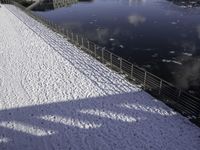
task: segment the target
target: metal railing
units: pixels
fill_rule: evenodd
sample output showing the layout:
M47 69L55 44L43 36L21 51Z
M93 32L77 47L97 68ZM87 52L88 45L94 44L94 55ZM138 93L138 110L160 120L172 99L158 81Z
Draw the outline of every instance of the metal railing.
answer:
M168 105L173 108L180 113L199 125L200 125L200 99L182 90L177 88L172 84L160 78L141 68L118 56L88 40L88 39L74 33L67 29L60 26L49 20L30 11L26 10L26 8L19 4L13 1L3 0L16 6L27 13L31 17L40 22L46 26L66 37L69 41L77 46L84 51L92 56L96 59L104 64L108 67L120 73L125 75L127 80L139 86L149 93L163 101Z
M10 4L12 2L9 0L0 0L0 3L5 4Z

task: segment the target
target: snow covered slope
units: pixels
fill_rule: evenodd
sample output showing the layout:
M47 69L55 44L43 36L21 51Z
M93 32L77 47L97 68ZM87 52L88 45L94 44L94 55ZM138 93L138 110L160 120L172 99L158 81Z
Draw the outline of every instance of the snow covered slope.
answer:
M190 123L187 119L176 113L166 106L135 86L130 84L119 75L113 72L68 42L60 36L48 29L25 14L13 6L7 5L0 8L0 150L147 150L151 149L156 150L176 150L199 150L200 144L200 129Z

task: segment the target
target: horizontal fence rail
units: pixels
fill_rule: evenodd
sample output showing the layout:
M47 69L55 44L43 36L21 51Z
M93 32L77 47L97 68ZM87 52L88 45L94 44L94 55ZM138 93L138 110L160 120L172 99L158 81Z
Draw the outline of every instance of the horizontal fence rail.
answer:
M182 90L175 87L175 86L168 82L135 65L122 58L99 46L85 38L79 35L74 33L69 30L58 25L51 21L28 10L21 5L13 1L7 0L1 0L1 3L12 4L19 8L33 18L46 26L54 31L59 33L65 37L69 41L104 64L108 67L120 73L121 74L125 75L126 79L142 88L149 93L158 98L162 100L168 105L183 115L187 117L198 125L200 125L200 99Z

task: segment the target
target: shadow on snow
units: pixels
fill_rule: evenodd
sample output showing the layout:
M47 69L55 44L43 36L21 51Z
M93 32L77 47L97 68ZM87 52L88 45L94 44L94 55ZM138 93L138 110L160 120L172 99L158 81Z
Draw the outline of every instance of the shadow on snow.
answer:
M196 146L200 145L200 142L195 142L189 139L185 143L185 138L189 138L188 133L191 137L193 133L189 130L184 129L185 124L192 126L192 125L179 116L169 108L160 102L154 99L142 91L137 92L127 93L100 97L96 97L78 100L68 100L61 102L9 109L0 111L0 150L8 149L10 150L33 149L41 150L48 149L106 149L155 149L172 149L175 145L177 149L182 148L190 149L191 148L188 142L197 144Z

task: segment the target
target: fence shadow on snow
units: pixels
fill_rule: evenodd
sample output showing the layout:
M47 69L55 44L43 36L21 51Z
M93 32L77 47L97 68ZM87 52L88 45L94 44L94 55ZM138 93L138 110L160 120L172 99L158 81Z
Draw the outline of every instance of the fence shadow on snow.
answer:
M61 100L60 102L31 106L27 106L19 108L13 108L0 111L0 150L8 149L10 150L33 149L41 150L50 149L81 149L85 150L96 149L149 149L165 149L166 145L170 149L174 148L173 142L177 143L175 148L179 149L183 148L188 149L198 149L198 145L200 144L200 140L194 141L194 137L198 137L199 132L199 128L195 128L186 120L177 114L164 104L142 91L136 91L138 92L123 93L114 95L110 95L98 97L94 97L78 100ZM185 125L194 129L194 131L189 130L185 130Z

